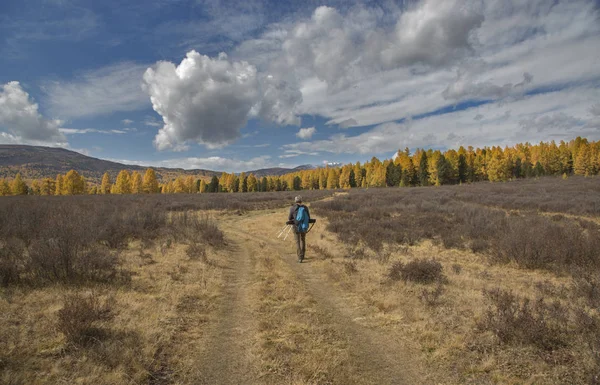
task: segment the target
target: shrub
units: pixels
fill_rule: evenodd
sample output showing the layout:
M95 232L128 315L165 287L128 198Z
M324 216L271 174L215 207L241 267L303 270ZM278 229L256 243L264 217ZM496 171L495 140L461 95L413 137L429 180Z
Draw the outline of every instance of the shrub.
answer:
M500 289L484 290L484 295L491 303L483 318L478 325L480 330L491 331L501 343L527 344L534 345L544 350L552 350L566 345L568 328L568 310L557 302L548 304L541 298L533 302L528 299L521 299L510 292Z
M23 242L17 239L12 238L4 242L4 245L0 240L0 285L5 286L20 282L20 276L25 269L24 244Z
M357 272L358 272L358 270L356 266L356 262L354 261L344 261L343 264L345 273L349 275L351 275Z
M207 257L206 248L204 245L197 243L191 243L186 250L186 255L192 260L201 260L205 262L207 261Z
M434 289L430 289L424 288L421 292L420 298L422 302L431 307L435 306L439 304L441 295L446 291L442 283L443 282L438 282Z
M323 259L332 259L333 257L333 255L327 250L317 245L311 245L310 248L315 254L320 256Z
M87 295L76 293L65 297L63 307L58 313L58 328L65 336L68 342L78 345L85 345L103 339L106 335L106 329L101 326L114 318L114 298L111 297L103 301L94 293Z
M445 278L442 265L437 261L433 259L416 259L405 264L399 261L394 263L390 268L388 274L388 278L395 281L400 280L422 283L426 284L436 282L443 282Z
M173 216L173 229L175 238L183 238L192 242L204 242L214 247L219 247L225 245L224 235L215 222L207 216L201 216L193 212L181 212L183 213L178 213Z

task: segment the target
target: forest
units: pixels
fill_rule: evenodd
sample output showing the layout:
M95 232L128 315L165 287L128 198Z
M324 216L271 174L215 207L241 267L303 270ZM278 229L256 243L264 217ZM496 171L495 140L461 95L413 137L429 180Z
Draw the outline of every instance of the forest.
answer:
M349 164L339 167L316 168L283 175L258 178L252 174L239 174L223 172L220 177L215 176L211 178L180 175L171 180L158 180L155 172L151 167L142 175L136 171L121 170L114 181L105 172L100 185L86 181L85 176L74 170L54 178L26 181L17 173L13 179L0 179L0 196L15 195L51 195L177 193L259 192L362 188L375 187L400 187L435 186L468 183L481 181L500 182L511 180L554 175L566 178L570 175L593 176L600 172L600 141L590 141L585 138L578 137L568 142L542 142L538 144L520 143L512 147L457 148L444 151L429 149L418 149L412 153L408 148L398 151L394 158L381 161L375 157L364 163Z

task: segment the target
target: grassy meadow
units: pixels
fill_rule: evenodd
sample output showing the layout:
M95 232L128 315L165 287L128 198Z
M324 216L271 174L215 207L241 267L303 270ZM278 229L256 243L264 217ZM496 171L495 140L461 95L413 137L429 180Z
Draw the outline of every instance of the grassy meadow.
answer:
M265 384L498 383L599 383L600 370L600 178L571 177L566 179L552 177L504 183L482 183L434 187L301 191L318 223L308 236L307 263L296 264L293 240L276 239L295 193L200 194L48 197L32 196L0 197L0 384L94 383L99 384L199 384L232 383Z

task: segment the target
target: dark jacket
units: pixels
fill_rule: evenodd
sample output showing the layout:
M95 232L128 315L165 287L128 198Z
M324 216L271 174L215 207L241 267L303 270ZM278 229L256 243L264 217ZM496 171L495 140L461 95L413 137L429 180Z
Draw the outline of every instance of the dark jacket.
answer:
M296 212L297 214L298 207L303 206L305 209L310 219L310 215L308 207L304 205L300 204L295 204L290 207L289 217L288 215L288 221L294 221L296 217Z

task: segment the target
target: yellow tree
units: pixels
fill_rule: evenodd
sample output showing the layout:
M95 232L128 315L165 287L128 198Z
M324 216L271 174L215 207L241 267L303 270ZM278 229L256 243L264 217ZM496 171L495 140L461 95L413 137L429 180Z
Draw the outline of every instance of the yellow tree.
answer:
M592 169L592 163L590 146L586 143L581 145L580 147L574 163L574 170L575 174L579 175L590 176Z
M136 171L134 171L131 175L131 192L134 194L139 194L143 193L143 184L141 175Z
M103 194L110 194L111 187L112 183L109 175L106 171L103 176L100 189L100 193Z
M195 185L195 182L194 177L191 175L187 177L185 181L185 187L186 193L194 193L196 183Z
M127 170L121 170L118 175L115 182L114 187L111 193L118 194L131 194L131 188L130 175Z
M54 195L62 195L63 193L63 176L60 174L58 174L56 178L55 186L55 190Z
M26 184L22 179L20 173L17 173L17 174L14 180L12 181L11 186L11 193L14 195L27 195L28 191L28 189Z
M327 183L327 189L336 189L340 186L338 186L339 181L339 177L335 169L334 168L330 168L328 172Z
M157 179L155 171L152 168L148 168L145 173L143 180L143 189L145 193L159 193L160 191L159 185Z
M207 185L204 179L202 179L200 183L200 191L198 192L202 193L205 193L207 189Z
M493 182L498 181L507 181L511 176L511 171L508 160L503 154L501 150L498 148L491 151L491 155L487 164L488 179Z
M75 170L70 170L65 176L63 180L62 195L80 195L85 193L86 191L84 178Z
M0 179L0 196L7 196L11 195L11 190L10 186L6 180L4 179Z
M182 176L178 176L175 181L173 185L173 193L183 193L187 192L186 184Z
M50 178L46 178L42 181L40 191L41 196L42 195L54 195L56 189L55 184L55 180L54 180Z
M247 179L247 186L248 192L254 192L258 190L258 182L256 178L253 174L250 174Z
M33 180L31 184L31 193L34 195L41 195L41 185L40 181L36 180Z

